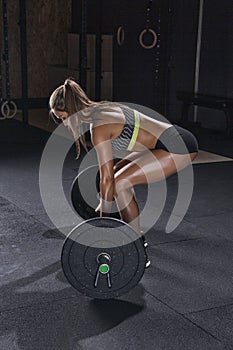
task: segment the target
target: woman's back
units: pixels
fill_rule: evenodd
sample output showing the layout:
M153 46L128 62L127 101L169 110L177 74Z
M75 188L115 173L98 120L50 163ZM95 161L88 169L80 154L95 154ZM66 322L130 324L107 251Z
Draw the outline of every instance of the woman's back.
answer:
M135 120L134 115L138 116L138 131L135 145L132 151L141 151L145 149L145 147L149 149L153 149L159 137L167 128L171 127L171 124L154 119L125 105L114 103L107 103L106 103L93 107L92 111L89 109L88 115L92 114L93 123L91 127L91 132L93 132L93 128L98 126L98 132L105 130L109 129L109 138L113 139L113 145L115 145L115 149L122 144L123 147L127 142L127 136L129 142L130 142L135 126ZM84 117L87 111L83 110Z

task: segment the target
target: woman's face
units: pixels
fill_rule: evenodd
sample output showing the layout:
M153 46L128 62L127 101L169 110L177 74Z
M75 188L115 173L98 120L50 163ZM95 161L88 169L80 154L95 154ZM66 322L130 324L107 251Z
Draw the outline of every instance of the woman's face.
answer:
M63 123L66 127L67 125L67 123L68 113L64 111L54 110L52 110L53 114L59 119L62 120Z

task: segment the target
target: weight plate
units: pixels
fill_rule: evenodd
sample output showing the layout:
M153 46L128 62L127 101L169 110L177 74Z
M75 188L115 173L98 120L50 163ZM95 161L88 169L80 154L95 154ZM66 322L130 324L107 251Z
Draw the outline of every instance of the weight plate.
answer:
M98 165L93 165L82 171L78 175L73 182L71 189L71 200L74 210L85 220L92 218L96 218L97 214L95 210L99 203L99 180L100 182L99 173L99 169ZM120 219L120 216L118 212L115 203L113 207L113 212L110 216L115 218Z
M73 229L65 241L63 246L61 260L64 273L67 279L73 287L83 294L92 298L102 299L106 299L118 297L127 292L132 288L136 286L142 277L145 269L146 256L142 240L132 228L128 225L119 220L111 218L94 218L80 224ZM98 257L102 255L111 257L104 264L100 265ZM109 273L103 272L109 269Z

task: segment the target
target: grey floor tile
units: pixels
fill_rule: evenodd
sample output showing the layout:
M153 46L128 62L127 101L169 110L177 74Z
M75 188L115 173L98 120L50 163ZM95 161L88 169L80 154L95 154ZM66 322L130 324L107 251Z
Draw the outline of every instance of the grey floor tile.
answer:
M226 213L208 216L196 218L186 218L189 222L196 226L199 230L205 233L206 235L211 236L216 235L222 237L226 239L233 240L233 211Z
M187 217L197 217L197 218L201 217L221 214L226 213L226 215L233 210L233 203L232 199L233 187L232 177L233 169L233 162L228 162L224 163L202 164L194 166L194 177L195 183L193 195L190 207L187 214Z
M0 197L0 218L1 262L0 271L1 279L0 296L1 300L0 304L2 309L10 308L35 303L44 298L46 301L49 296L51 301L55 298L59 298L65 295L64 290L69 289L69 285L65 279L61 270L60 258L64 237L59 231L50 229L46 226L26 213L4 199ZM48 292L52 290L55 292L53 296ZM26 293L29 291L33 293Z
M185 349L190 350L223 350L222 343L217 339L171 310L149 295L144 293L139 285L137 289L125 298L107 301L94 301L83 297L69 298L48 303L41 303L28 307L17 308L2 312L1 340L7 342L8 346L12 344L11 349L38 350L72 350L120 349L177 350Z
M17 182L11 183L4 183L0 184L0 195L8 200L31 215L40 215L46 213L42 199L41 195L41 191L39 185L39 181L37 178L29 179L24 178L20 178ZM51 182L46 183L46 187L43 187L43 194L49 198L49 208L50 212L59 213L64 213L71 208L67 207L67 202L70 203L70 190L72 182L72 179L63 181L63 183ZM62 200L59 190L60 187L64 189L61 190ZM63 200L63 195L65 196L66 200Z
M232 285L232 246L228 240L221 239L217 237L170 243L149 247L148 251L152 265L145 273L143 279L144 289L157 297L165 303L182 313L185 313L227 304L233 302Z
M189 318L196 323L219 339L223 340L230 348L230 345L233 350L233 305L225 306L202 311L185 315Z
M166 228L170 214L169 212L164 212L155 224L154 227L148 230L147 227L141 227L150 246L162 243L175 242L186 240L196 239L200 238L205 237L202 229L201 231L196 222L196 224L186 221L184 218L181 222L171 233L166 233Z

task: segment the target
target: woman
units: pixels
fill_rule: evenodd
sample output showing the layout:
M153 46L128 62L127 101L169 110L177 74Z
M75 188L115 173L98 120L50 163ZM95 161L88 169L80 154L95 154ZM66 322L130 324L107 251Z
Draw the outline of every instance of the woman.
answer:
M91 141L96 150L100 169L100 203L97 209L100 216L108 216L111 209L111 202L115 198L122 220L131 225L140 235L139 211L133 189L137 185L155 182L168 177L189 165L197 155L198 148L196 139L189 131L169 123L153 119L126 106L117 103L105 102L92 102L79 85L71 79L67 79L64 84L56 89L51 95L49 104L51 112L55 116L71 129L76 140L78 157L80 153L80 143L87 149L86 142L82 134L82 128L85 123L90 125ZM114 150L126 151L129 153L114 166L113 155Z

